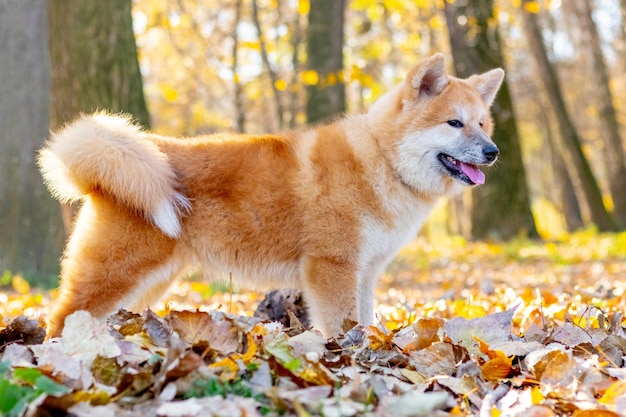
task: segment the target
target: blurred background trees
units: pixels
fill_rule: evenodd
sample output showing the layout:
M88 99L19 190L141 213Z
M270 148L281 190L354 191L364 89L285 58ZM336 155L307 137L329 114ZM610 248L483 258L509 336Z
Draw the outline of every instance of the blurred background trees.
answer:
M224 131L256 133L296 128L347 112L367 111L369 104L403 78L410 67L436 51L448 54L450 71L462 77L500 65L507 71L506 82L493 107L497 129L493 137L502 150L500 162L487 172L487 183L449 204L441 204L425 233L460 233L469 238L510 238L518 235L563 238L572 230L594 225L600 230L622 230L626 225L626 171L623 140L626 111L626 3L622 0L479 0L354 0L350 1L268 0L133 0L123 0L107 1L27 0L49 13L49 50L41 42L47 27L36 26L19 14L20 0L0 0L0 27L7 52L0 55L0 122L1 158L31 166L23 172L6 162L0 183L3 235L0 269L18 270L34 260L21 263L7 260L17 235L18 211L37 224L43 241L58 231L35 215L34 207L48 207L52 216L58 216L33 172L32 155L47 132L10 131L6 120L27 120L55 127L78 112L97 108L128 111L161 134L193 135ZM24 49L20 36L40 46L36 57ZM19 98L37 91L36 107ZM52 104L49 115L46 106L51 78ZM24 70L6 70L23 61ZM133 33L139 50L134 50ZM11 188L7 183L25 185Z
M48 41L50 56L51 80L50 130L56 130L82 113L90 113L100 110L128 113L133 116L138 123L150 128L150 120L143 92L143 83L139 67L137 50L133 30L131 9L133 0L82 0L78 2L71 0L48 0ZM77 205L62 205L62 219L68 236Z
M58 204L51 198L42 181L35 163L34 155L48 133L49 118L48 114L50 82L47 37L46 2L41 0L16 0L12 1L0 1L0 98L0 275L5 268L31 275L43 275L47 278L58 270L59 255L63 244L63 231Z

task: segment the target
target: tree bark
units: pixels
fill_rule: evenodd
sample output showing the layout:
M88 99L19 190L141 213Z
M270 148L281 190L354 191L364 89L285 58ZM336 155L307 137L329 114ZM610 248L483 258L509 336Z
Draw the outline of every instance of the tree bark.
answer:
M601 231L612 231L617 229L616 224L612 216L606 209L603 203L601 191L591 169L590 165L583 152L580 137L569 115L563 97L559 79L555 69L548 59L546 48L543 42L542 34L535 14L522 7L522 13L524 31L528 40L531 53L538 69L540 78L556 117L560 135L566 147L566 160L570 172L577 176L590 210L591 219ZM523 0L524 6L529 0Z
M530 206L530 200L520 146L520 140L508 83L505 78L492 107L495 126L493 137L501 152L502 163L498 164L493 180L473 191L471 213L473 238L485 238L491 236L510 238L523 233L533 237L538 236ZM499 33L493 15L493 0L480 0L471 2L445 2L445 10L456 74L463 78L498 67L505 68L501 50Z
M572 232L576 230L581 229L584 225L582 209L579 202L584 200L584 198L579 198L576 192L577 187L574 186L572 177L567 170L567 166L563 157L565 147L559 136L554 134L549 115L548 109L544 106L543 100L539 100L539 110L536 116L543 127L542 131L550 156L554 180L553 184L548 184L548 189L551 193L548 197L562 212L568 232Z
M143 92L143 84L138 61L136 44L133 31L131 10L132 0L82 0L78 2L71 0L49 0L49 25L50 31L49 44L52 69L52 90L51 125L53 129L74 118L81 112L92 112L98 110L130 113L142 126L150 127L150 120Z
M599 109L599 118L602 125L604 142L605 146L602 149L608 175L608 184L614 207L614 214L616 219L621 227L626 227L626 161L620 129L614 105L613 97L610 87L609 74L602 51L599 33L592 16L592 8L589 0L583 0L576 8L583 32L587 39L587 44L591 57L592 72L597 101Z
M63 243L63 232L59 219L59 207L46 190L35 163L35 154L48 134L49 76L49 60L47 45L46 0L9 0L0 2L0 103L0 216L0 271L7 270L30 277L51 278L55 281L58 270L58 263ZM53 284L52 279L46 284Z
M240 22L242 9L242 0L237 0L235 4L235 17L232 35L233 44L232 53L232 69L234 81L234 102L237 130L240 134L245 132L245 111L243 99L243 86L239 78L238 49L239 42L238 33L238 26Z
M148 128L151 124L143 92L143 83L140 71L133 29L131 12L132 0L83 0L79 1L67 0L49 0L48 20L49 30L49 44L51 68L51 86L50 127L55 130L81 113L89 113L99 110L131 114L141 125ZM69 233L76 208L64 205L62 209L66 231Z
M308 87L308 95L306 111L308 123L313 123L324 120L345 111L346 107L345 86L342 75L343 63L344 18L346 5L346 0L317 0L311 3L311 8L309 12L309 19L307 47L307 66L309 70L317 71L319 83Z

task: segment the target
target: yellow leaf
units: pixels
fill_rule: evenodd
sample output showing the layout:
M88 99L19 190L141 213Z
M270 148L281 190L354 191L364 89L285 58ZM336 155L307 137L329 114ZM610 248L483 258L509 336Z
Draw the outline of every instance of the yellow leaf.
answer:
M12 283L13 289L17 292L21 294L28 294L30 290L30 288L29 284L22 276L18 275L14 275L12 279Z
M303 16L308 15L308 14L310 10L310 1L308 0L299 0L298 3L298 13Z
M439 29L445 26L445 22L444 18L440 15L439 14L432 17L429 21L429 26L434 29Z
M527 12L535 14L539 12L541 8L540 4L536 1L529 1L525 3L524 2L524 7Z
M317 85L319 81L319 76L316 70L307 70L302 73L301 77L304 84L309 85Z
M537 385L531 389L531 401L533 405L537 405L542 403L543 402L545 398L540 389Z
M287 84L284 80L280 79L275 81L274 85L277 90L282 91L286 90L287 86Z
M599 403L604 405L610 408L614 409L616 404L617 399L626 395L626 381L618 380L611 385L603 394L598 400Z
M471 319L484 316L487 314L486 310L482 307L473 303L469 302L465 300L455 300L450 306L453 314L456 316L460 316L467 319Z
M360 68L356 65L352 65L350 73L349 81L357 81L360 79L361 73Z
M220 374L220 379L224 380L228 380L233 378L239 370L239 365L234 357L233 358L229 357L225 357L225 358L221 360L209 365L210 368L222 368L223 370L221 376ZM239 356L238 354L233 356Z
M163 83L160 87L161 92L164 98L168 101L175 101L178 97L178 93L174 88L169 85Z
M396 333L390 332L391 333L386 333L374 326L369 326L367 329L370 334L368 336L370 343L370 348L375 350L384 349L391 349L393 345L393 338Z
M502 411L498 410L494 405L492 408L492 414L491 412L492 417L500 417L502 413Z
M241 356L242 361L243 359L244 364L249 364L257 353L257 346L251 334L249 332L247 335L248 347L247 351L242 355Z
M492 359L491 359L481 366L482 373L484 378L489 381L496 381L505 378L509 373L511 369L512 362L513 356L509 358L502 353L502 354Z

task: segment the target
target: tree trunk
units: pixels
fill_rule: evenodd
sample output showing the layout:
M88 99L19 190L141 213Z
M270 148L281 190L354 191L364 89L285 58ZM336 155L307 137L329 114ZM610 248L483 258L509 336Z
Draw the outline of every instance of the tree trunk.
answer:
M556 72L549 60L543 40L541 31L535 15L522 6L522 13L524 31L529 43L529 47L537 66L540 78L546 91L550 104L555 114L559 131L566 148L565 158L569 168L577 177L582 189L590 210L591 219L601 231L612 231L617 229L614 219L604 206L600 189L591 169L590 165L583 152L579 135L569 116L561 91L560 82ZM524 5L529 0L523 0Z
M471 215L472 221L472 238L484 238L490 236L509 238L522 233L535 237L537 233L530 207L530 200L521 152L519 135L508 84L505 78L492 107L495 126L493 137L501 152L502 163L498 164L494 179L473 191ZM504 61L501 51L498 29L493 23L493 0L481 0L470 2L445 3L445 10L456 74L463 78L498 67L504 68ZM460 16L465 16L465 24L461 24Z
M144 127L150 127L150 120L143 92L143 87L132 24L132 16L131 12L132 0L80 0L49 0L49 23L50 31L49 44L52 69L52 90L51 125L53 129L74 118L81 112L92 112L98 110L129 113Z
M553 130L549 116L548 110L543 104L543 100L539 100L539 110L536 116L543 127L544 144L546 143L551 162L554 180L551 184L548 184L548 192L551 193L548 197L563 214L568 232L572 232L576 230L581 229L584 225L582 209L578 201L585 201L584 198L579 198L576 192L576 188L580 189L580 187L575 187L572 181L572 177L569 173L563 156L565 147L559 137L553 133Z
M239 78L238 49L239 44L238 27L241 19L242 5L243 0L237 0L235 4L235 17L232 34L233 47L232 48L232 69L234 81L234 103L236 118L237 131L240 133L245 133L245 110L243 98L243 86Z
M268 56L264 33L263 33L258 13L258 6L256 0L252 0L252 4L253 18L258 35L260 46L261 58L270 78L272 92L273 92L275 106L279 125L277 129L281 130L284 126L284 112L280 95L280 93L277 87L277 83L278 77L271 64Z
M317 0L311 3L311 8L309 12L308 40L307 45L307 65L308 69L316 72L318 76L318 83L309 86L306 111L308 123L313 123L325 120L346 110L345 85L342 75L343 65L343 51L344 19L346 4L346 0Z
M63 232L59 219L59 208L46 190L35 164L35 154L48 134L49 78L49 58L47 48L46 0L9 0L0 2L0 130L0 231L0 271L7 270L33 277L44 278L56 277L58 270L58 262L63 242Z
M592 73L594 77L593 83L599 109L599 118L602 125L604 142L603 153L608 175L608 183L614 207L614 214L616 219L621 227L626 226L626 159L624 153L620 131L611 91L608 71L602 51L600 39L596 25L593 20L590 0L585 0L577 4L576 9L587 43L591 57Z
M50 59L52 71L50 127L55 130L81 113L89 113L99 110L129 113L147 129L151 124L143 92L143 85L138 60L131 15L132 0L80 0L49 0L49 9L48 14ZM74 211L68 206L63 206L63 218L66 230L70 231Z

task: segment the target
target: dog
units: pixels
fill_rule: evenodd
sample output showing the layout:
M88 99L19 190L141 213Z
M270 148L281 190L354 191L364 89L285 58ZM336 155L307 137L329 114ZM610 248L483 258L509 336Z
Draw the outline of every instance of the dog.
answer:
M328 124L291 132L267 135L220 134L182 139L160 136L142 130L125 116L102 113L84 115L51 136L38 155L38 163L50 191L61 202L83 200L62 260L59 296L47 318L48 337L60 336L66 316L80 309L102 319L121 308L143 309L160 298L175 278L193 268L230 274L253 284L302 289L313 326L328 337L346 332L348 323L372 324L374 316L374 292L378 276L402 246L412 241L438 199L460 192L464 187L484 184L485 176L479 167L492 165L500 152L490 137L493 127L489 110L505 74L499 68L461 80L447 74L444 55L437 54L412 67L405 80L378 99L366 114L350 115Z

